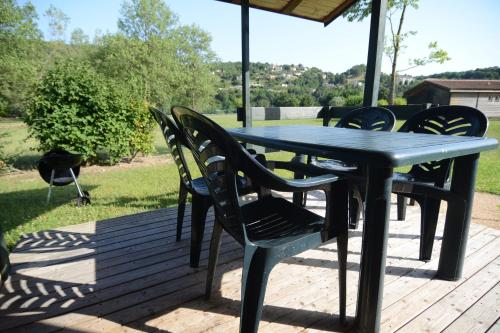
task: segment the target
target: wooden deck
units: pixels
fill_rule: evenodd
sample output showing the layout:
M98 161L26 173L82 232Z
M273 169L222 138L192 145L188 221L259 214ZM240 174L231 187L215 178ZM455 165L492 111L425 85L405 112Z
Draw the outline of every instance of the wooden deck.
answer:
M182 242L175 243L176 207L26 235L18 244L12 256L13 274L0 295L0 330L15 332L178 332L236 332L239 324L240 286L242 249L225 234L222 246L213 298L209 302L203 299L208 247L213 216L209 213L200 269L189 268L189 214L186 218ZM409 207L406 222L391 221L382 317L382 332L500 332L499 312L500 298L499 274L500 232L477 224L471 226L464 276L460 281L452 282L433 279L437 267L443 223L440 222L432 261L425 263L417 260L418 248L419 208ZM347 331L339 326L335 315L338 311L336 244L332 242L283 262L274 269L269 282L260 332L300 332ZM351 322L355 312L361 230L350 231L348 267L348 312ZM309 195L308 202L320 211L324 202L318 194Z

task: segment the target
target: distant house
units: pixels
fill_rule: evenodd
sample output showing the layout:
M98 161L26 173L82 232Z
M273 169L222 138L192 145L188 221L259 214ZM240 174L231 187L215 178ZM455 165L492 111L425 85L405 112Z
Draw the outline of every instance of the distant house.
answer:
M500 80L454 80L432 79L427 79L405 92L404 96L407 100L408 104L420 104L429 103L441 105L464 105L477 108L482 111L489 117L500 117Z
M396 80L397 78L397 83L401 85L407 85L415 81L415 78L413 76L405 74L401 75L397 75Z

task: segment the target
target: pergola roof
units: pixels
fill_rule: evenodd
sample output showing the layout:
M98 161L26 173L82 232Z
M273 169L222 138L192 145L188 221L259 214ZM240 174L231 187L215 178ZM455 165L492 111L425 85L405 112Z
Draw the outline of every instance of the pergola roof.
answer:
M253 8L259 9L306 19L324 23L325 26L344 13L356 0L249 0L249 6ZM217 0L224 2L240 5L242 0Z

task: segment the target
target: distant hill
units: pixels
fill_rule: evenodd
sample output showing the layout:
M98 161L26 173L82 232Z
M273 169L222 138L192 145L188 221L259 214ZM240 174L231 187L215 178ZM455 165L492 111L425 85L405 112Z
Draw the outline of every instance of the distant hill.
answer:
M495 67L480 68L472 70L463 71L457 72L446 72L435 74L425 77L419 77L420 79L429 78L452 79L483 79L496 80L500 80L500 67L494 66Z
M251 105L256 106L315 106L319 105L340 106L352 106L361 104L364 85L364 79L366 68L365 64L355 65L341 73L333 73L314 67L307 67L300 64L275 64L254 62L250 66ZM241 62L217 62L212 65L213 74L217 77L217 91L214 102L213 112L234 112L238 106L241 106ZM427 76L417 76L412 80L398 81L397 97L401 97L405 91L428 78L457 79L500 79L500 67L490 67L466 71L440 73ZM387 99L391 77L387 74L382 73L379 94L379 99L383 100ZM402 97L399 102L404 102Z

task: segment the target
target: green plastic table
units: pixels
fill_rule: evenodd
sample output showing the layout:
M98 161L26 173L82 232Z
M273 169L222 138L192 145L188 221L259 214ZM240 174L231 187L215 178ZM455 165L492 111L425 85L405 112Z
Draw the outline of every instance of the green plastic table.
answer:
M393 171L395 167L405 166L449 158L454 158L452 178L449 194L463 200L454 200L448 204L437 276L446 280L456 280L461 278L469 228L479 152L493 149L498 146L497 140L489 138L437 135L391 132L377 132L361 130L314 126L269 126L271 127L237 128L227 130L238 140L258 145L297 153L342 160L367 167L367 179L366 206L362 242L362 246L356 316L357 330L361 332L379 332L385 270L386 253Z

